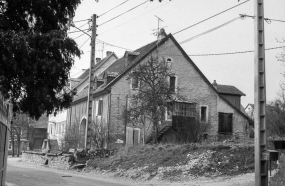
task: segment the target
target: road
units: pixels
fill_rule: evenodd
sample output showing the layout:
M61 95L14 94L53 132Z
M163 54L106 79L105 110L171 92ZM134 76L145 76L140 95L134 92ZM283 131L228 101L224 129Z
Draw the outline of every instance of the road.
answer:
M41 167L21 162L16 158L9 158L8 161L7 175L6 182L8 186L67 186L128 186L133 184L127 183L121 183L116 180L111 180L107 178L101 178L97 176L93 176L87 173L83 174L78 173L70 171L63 171L50 168Z

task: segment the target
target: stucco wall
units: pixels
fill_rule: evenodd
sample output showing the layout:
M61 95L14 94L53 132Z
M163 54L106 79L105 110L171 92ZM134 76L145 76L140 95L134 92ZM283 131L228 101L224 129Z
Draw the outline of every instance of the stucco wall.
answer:
M218 98L218 112L229 113L233 113L233 132L236 133L247 133L247 129L249 128L249 123L247 119L238 112L235 110L228 104L223 100L220 98ZM216 126L215 124L215 131L219 130L218 129L218 125Z

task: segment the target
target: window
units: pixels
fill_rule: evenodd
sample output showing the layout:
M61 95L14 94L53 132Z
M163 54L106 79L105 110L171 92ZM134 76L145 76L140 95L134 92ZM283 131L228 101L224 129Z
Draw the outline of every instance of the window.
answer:
M138 77L137 73L134 72L133 74L132 83L132 89L138 88L139 80L138 82Z
M232 133L233 131L232 121L233 119L233 114L231 113L219 113L219 125L218 132L222 134Z
M172 59L168 57L166 60L167 67L170 68L171 68L173 63Z
M194 103L189 103L175 102L174 104L170 103L167 104L166 113L166 120L170 120L172 119L172 115L188 117L195 117L196 115L196 104Z
M171 76L170 79L170 90L173 92L175 92L176 88L176 77L175 76Z
M207 122L208 118L208 110L207 106L201 106L200 109L200 121L203 122Z
M98 100L97 103L98 104L97 111L97 116L101 116L103 111L103 100Z

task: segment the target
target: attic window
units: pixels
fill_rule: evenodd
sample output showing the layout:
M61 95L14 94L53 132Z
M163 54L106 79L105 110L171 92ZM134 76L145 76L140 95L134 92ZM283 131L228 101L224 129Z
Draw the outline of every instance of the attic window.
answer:
M169 68L171 68L171 67L173 63L173 62L172 58L168 57L166 60L166 63Z

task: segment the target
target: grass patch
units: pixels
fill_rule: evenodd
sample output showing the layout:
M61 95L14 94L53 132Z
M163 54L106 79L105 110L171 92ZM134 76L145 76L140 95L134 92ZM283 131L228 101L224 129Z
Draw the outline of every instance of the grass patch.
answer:
M281 157L280 155L280 162L279 160L280 166L278 171L270 180L270 186L280 186L285 185L285 155L284 153Z

